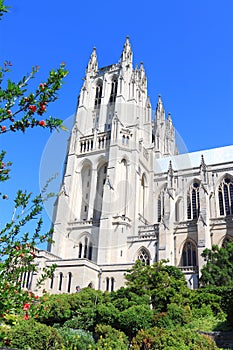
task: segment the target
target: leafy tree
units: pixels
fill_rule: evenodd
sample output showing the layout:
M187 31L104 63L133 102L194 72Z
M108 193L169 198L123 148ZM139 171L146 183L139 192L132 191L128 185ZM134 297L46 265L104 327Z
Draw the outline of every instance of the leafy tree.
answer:
M202 286L233 286L233 242L228 242L225 247L218 247L217 245L213 245L212 249L205 249L202 254L206 262L205 266L201 270L202 275L201 276L200 282Z
M130 271L129 270L125 277L127 282L126 283L129 290L141 296L145 294L150 296L152 307L158 311L167 311L167 304L174 302L178 304L182 304L186 302L190 294L190 291L187 286L184 275L180 271L179 269L173 266L164 265L167 261L163 260L152 265L144 265L139 261L137 261Z
M14 205L12 219L0 227L0 313L4 318L6 314L20 312L27 318L33 313L33 306L36 301L35 297L32 293L28 293L24 291L23 287L30 287L30 276L35 272L37 268L34 262L37 252L36 248L38 244L49 240L51 232L41 234L42 224L42 220L41 215L43 207L43 203L51 194L46 194L49 183L49 180L41 194L33 198L31 193L25 191L19 190L14 201ZM52 131L54 128L63 128L61 120L51 116L45 117L50 104L58 98L58 92L67 73L64 63L62 63L58 69L50 71L48 78L44 82L38 82L36 89L30 89L29 85L36 76L40 67L33 67L30 73L25 75L20 81L16 82L12 81L9 77L9 73L12 67L12 63L6 60L0 68L0 135L7 133L24 132L28 129L38 127ZM6 153L3 149L0 153L0 185L9 179L11 162L5 160ZM3 0L0 0L0 17L9 10L5 5ZM54 270L54 265L51 270L44 269L40 283ZM4 191L3 184L0 189L0 200L7 200L8 196ZM34 233L31 225L34 221ZM28 225L30 222L30 229Z

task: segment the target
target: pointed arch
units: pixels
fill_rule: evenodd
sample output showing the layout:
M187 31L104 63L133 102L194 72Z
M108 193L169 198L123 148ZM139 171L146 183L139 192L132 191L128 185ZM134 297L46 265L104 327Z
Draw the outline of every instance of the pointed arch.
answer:
M72 277L72 273L70 272L68 272L68 276L66 277L68 277L67 284L67 292L70 293L71 289Z
M63 274L61 271L59 274L59 281L58 290L61 291L62 289L63 278Z
M95 99L94 105L95 109L96 109L100 108L102 95L103 85L103 81L100 79L99 78L96 84Z
M97 168L97 179L96 192L95 197L93 214L93 218L95 221L99 221L101 216L102 206L103 196L104 190L104 186L106 181L107 171L107 162L102 159L101 160Z
M82 194L82 199L81 208L80 219L83 220L87 220L89 211L89 205L91 189L92 171L92 167L90 162L86 161L83 164L81 171Z
M115 75L114 75L111 82L111 89L109 102L111 103L115 103L117 95L118 83L118 77Z
M137 252L136 255L135 260L139 260L145 265L150 265L151 257L150 253L147 248L146 249L143 245Z
M225 174L222 178L221 181L218 186L218 199L219 215L222 216L233 215L233 176L229 174Z
M140 185L140 191L139 202L140 214L145 218L146 214L146 210L147 194L148 196L147 189L148 189L147 182L147 178L145 173L143 173L141 178Z
M191 267L197 266L197 247L193 240L189 239L187 239L184 243L182 251L181 260L180 266L187 266Z
M200 192L199 194L200 186L200 180L194 179L189 187L188 191L187 192L187 219L196 219L199 217L200 209Z

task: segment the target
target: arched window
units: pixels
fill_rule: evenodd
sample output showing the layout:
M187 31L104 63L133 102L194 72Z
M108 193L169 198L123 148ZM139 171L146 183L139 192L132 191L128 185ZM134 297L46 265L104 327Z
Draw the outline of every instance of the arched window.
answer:
M91 188L90 183L91 185L91 175L92 177L91 165L89 164L84 164L81 171L82 189L82 197L81 208L80 219L82 220L86 220L88 219L89 207L90 194Z
M137 259L138 260L139 260L145 265L150 265L150 258L148 253L145 248L141 248L138 254Z
M111 291L114 291L114 284L115 282L113 276L111 279Z
M79 249L78 258L82 258L82 243L79 243Z
M50 281L50 289L53 289L54 279L54 274L52 274Z
M63 277L63 273L61 273L63 272L59 273L59 283L58 290L61 291L62 287Z
M230 177L226 177L222 182L219 187L218 189L219 205L219 209L221 217L223 214L224 216L233 214L233 181Z
M93 248L92 243L89 244L88 255L88 259L91 260L92 260L92 256Z
M191 242L190 241L186 242L183 248L182 255L181 267L182 266L197 266L196 249L195 245Z
M85 238L84 254L84 258L87 258L88 246L88 240L89 239Z
M117 79L116 77L112 80L111 89L110 98L109 102L111 103L115 103L117 94L117 90L118 82L117 84Z
M107 163L106 163L99 166L97 174L97 182L95 198L94 204L93 217L94 221L99 221L101 216L102 207L103 195L104 188L104 184L106 180L107 172L106 174L107 168Z
M159 196L158 195L157 206L157 221L160 222L161 222L162 218L164 215L164 194L163 190Z
M109 278L107 276L106 281L106 291L110 290L109 289Z
M140 214L145 218L146 201L147 193L146 188L147 190L146 182L146 178L145 174L143 174L141 179L140 194L140 201L139 205L140 209Z
M191 187L187 194L187 218L190 219L197 219L199 215L200 209L200 205L199 190L200 186L199 183L195 182L194 182Z
M96 86L95 104L95 109L100 108L102 95L102 83L103 82L99 81Z
M68 293L70 293L71 289L72 275L71 271L70 273L69 271L68 275L67 290Z

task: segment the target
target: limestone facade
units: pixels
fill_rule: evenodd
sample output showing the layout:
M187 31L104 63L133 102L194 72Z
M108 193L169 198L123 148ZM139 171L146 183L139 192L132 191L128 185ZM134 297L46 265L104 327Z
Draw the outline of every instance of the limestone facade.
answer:
M159 96L155 113L152 113L151 103L147 93L147 79L143 63L133 69L132 50L128 37L126 39L119 63L102 68L98 67L96 48L92 53L86 69L86 75L80 93L73 127L70 138L63 181L60 194L55 205L53 243L46 251L40 251L38 255L38 263L41 268L55 263L57 268L52 279L47 281L45 287L51 293L74 292L77 284L83 287L90 286L102 290L114 290L124 285L124 273L139 259L148 264L167 258L170 264L177 266L184 272L190 288L197 288L201 269L204 263L201 254L205 248L211 248L212 244L223 245L226 240L233 240L233 146L182 154L178 154L174 126L170 115L166 116L161 97ZM33 277L32 284L33 289L37 276Z

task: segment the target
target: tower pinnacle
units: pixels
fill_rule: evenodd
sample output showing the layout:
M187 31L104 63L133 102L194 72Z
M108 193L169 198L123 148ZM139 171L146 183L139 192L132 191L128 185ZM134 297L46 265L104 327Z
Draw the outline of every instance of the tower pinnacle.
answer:
M94 74L97 72L98 68L98 63L97 59L96 48L94 47L91 55L87 66L86 73L86 74L90 73L89 74L95 73Z

